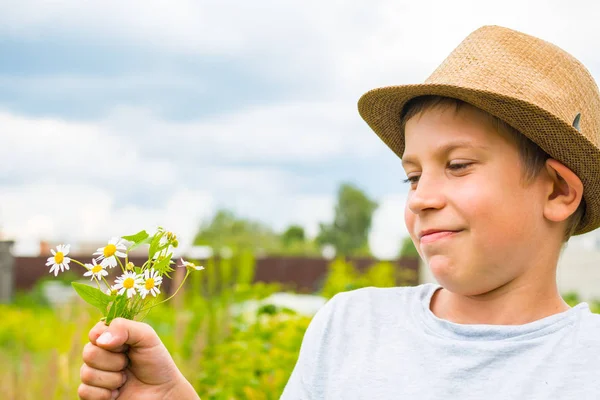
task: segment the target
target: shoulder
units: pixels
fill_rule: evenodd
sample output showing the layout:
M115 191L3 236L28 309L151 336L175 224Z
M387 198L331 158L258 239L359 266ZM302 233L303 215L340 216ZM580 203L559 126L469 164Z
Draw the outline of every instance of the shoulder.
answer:
M331 308L338 309L342 309L352 307L365 308L365 307L393 305L403 304L407 305L413 302L420 302L432 291L435 285L431 284L422 284L417 286L395 287L384 288L374 287L367 287L338 293L328 301Z
M581 343L593 343L597 346L600 345L600 314L592 313L586 303L584 303L577 306L582 308L577 321L579 339Z
M355 330L375 324L404 320L413 312L416 307L421 307L423 300L433 291L435 284L423 284L416 286L381 288L375 287L367 287L338 293L329 300L319 311L315 317L316 323L327 326L327 331L350 328Z

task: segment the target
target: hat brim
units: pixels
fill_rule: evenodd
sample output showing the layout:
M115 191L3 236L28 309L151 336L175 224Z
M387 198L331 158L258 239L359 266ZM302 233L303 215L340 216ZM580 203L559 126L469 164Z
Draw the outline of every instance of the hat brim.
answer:
M583 198L586 204L586 213L575 233L577 235L589 232L600 226L600 149L592 143L575 128L551 113L533 104L520 99L472 88L442 84L413 84L378 88L365 93L359 100L358 105L359 113L371 128L392 151L401 158L405 148L404 137L401 131L401 113L407 102L416 97L427 95L436 95L459 99L479 108L504 121L526 136L551 156L571 169L582 181L584 188Z

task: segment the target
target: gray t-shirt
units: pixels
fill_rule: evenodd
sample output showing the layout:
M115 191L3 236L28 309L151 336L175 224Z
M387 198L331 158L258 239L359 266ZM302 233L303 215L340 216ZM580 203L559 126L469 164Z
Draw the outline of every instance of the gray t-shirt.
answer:
M490 325L458 324L436 317L429 309L431 297L439 285L424 284L414 287L376 288L370 287L337 294L317 312L305 333L298 360L281 398L285 400L308 399L415 399L423 400L456 399L482 399L600 399L600 316L591 312L587 303L582 303L564 312L522 325Z

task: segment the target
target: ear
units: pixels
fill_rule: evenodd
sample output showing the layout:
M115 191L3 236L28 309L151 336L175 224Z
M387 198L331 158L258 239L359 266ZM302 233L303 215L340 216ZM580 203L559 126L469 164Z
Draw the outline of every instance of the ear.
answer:
M576 211L582 199L583 191L583 184L576 174L563 164L556 160L551 158L546 161L545 165L549 178L549 185L548 196L544 208L544 216L549 220L556 222L564 221Z

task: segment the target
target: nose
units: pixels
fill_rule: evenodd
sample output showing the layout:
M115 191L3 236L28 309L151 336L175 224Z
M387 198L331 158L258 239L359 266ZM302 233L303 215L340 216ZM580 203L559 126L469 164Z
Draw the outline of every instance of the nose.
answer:
M419 214L427 210L442 209L445 205L446 201L442 182L422 174L419 178L416 188L409 193L408 198L407 205L411 212L415 214Z

